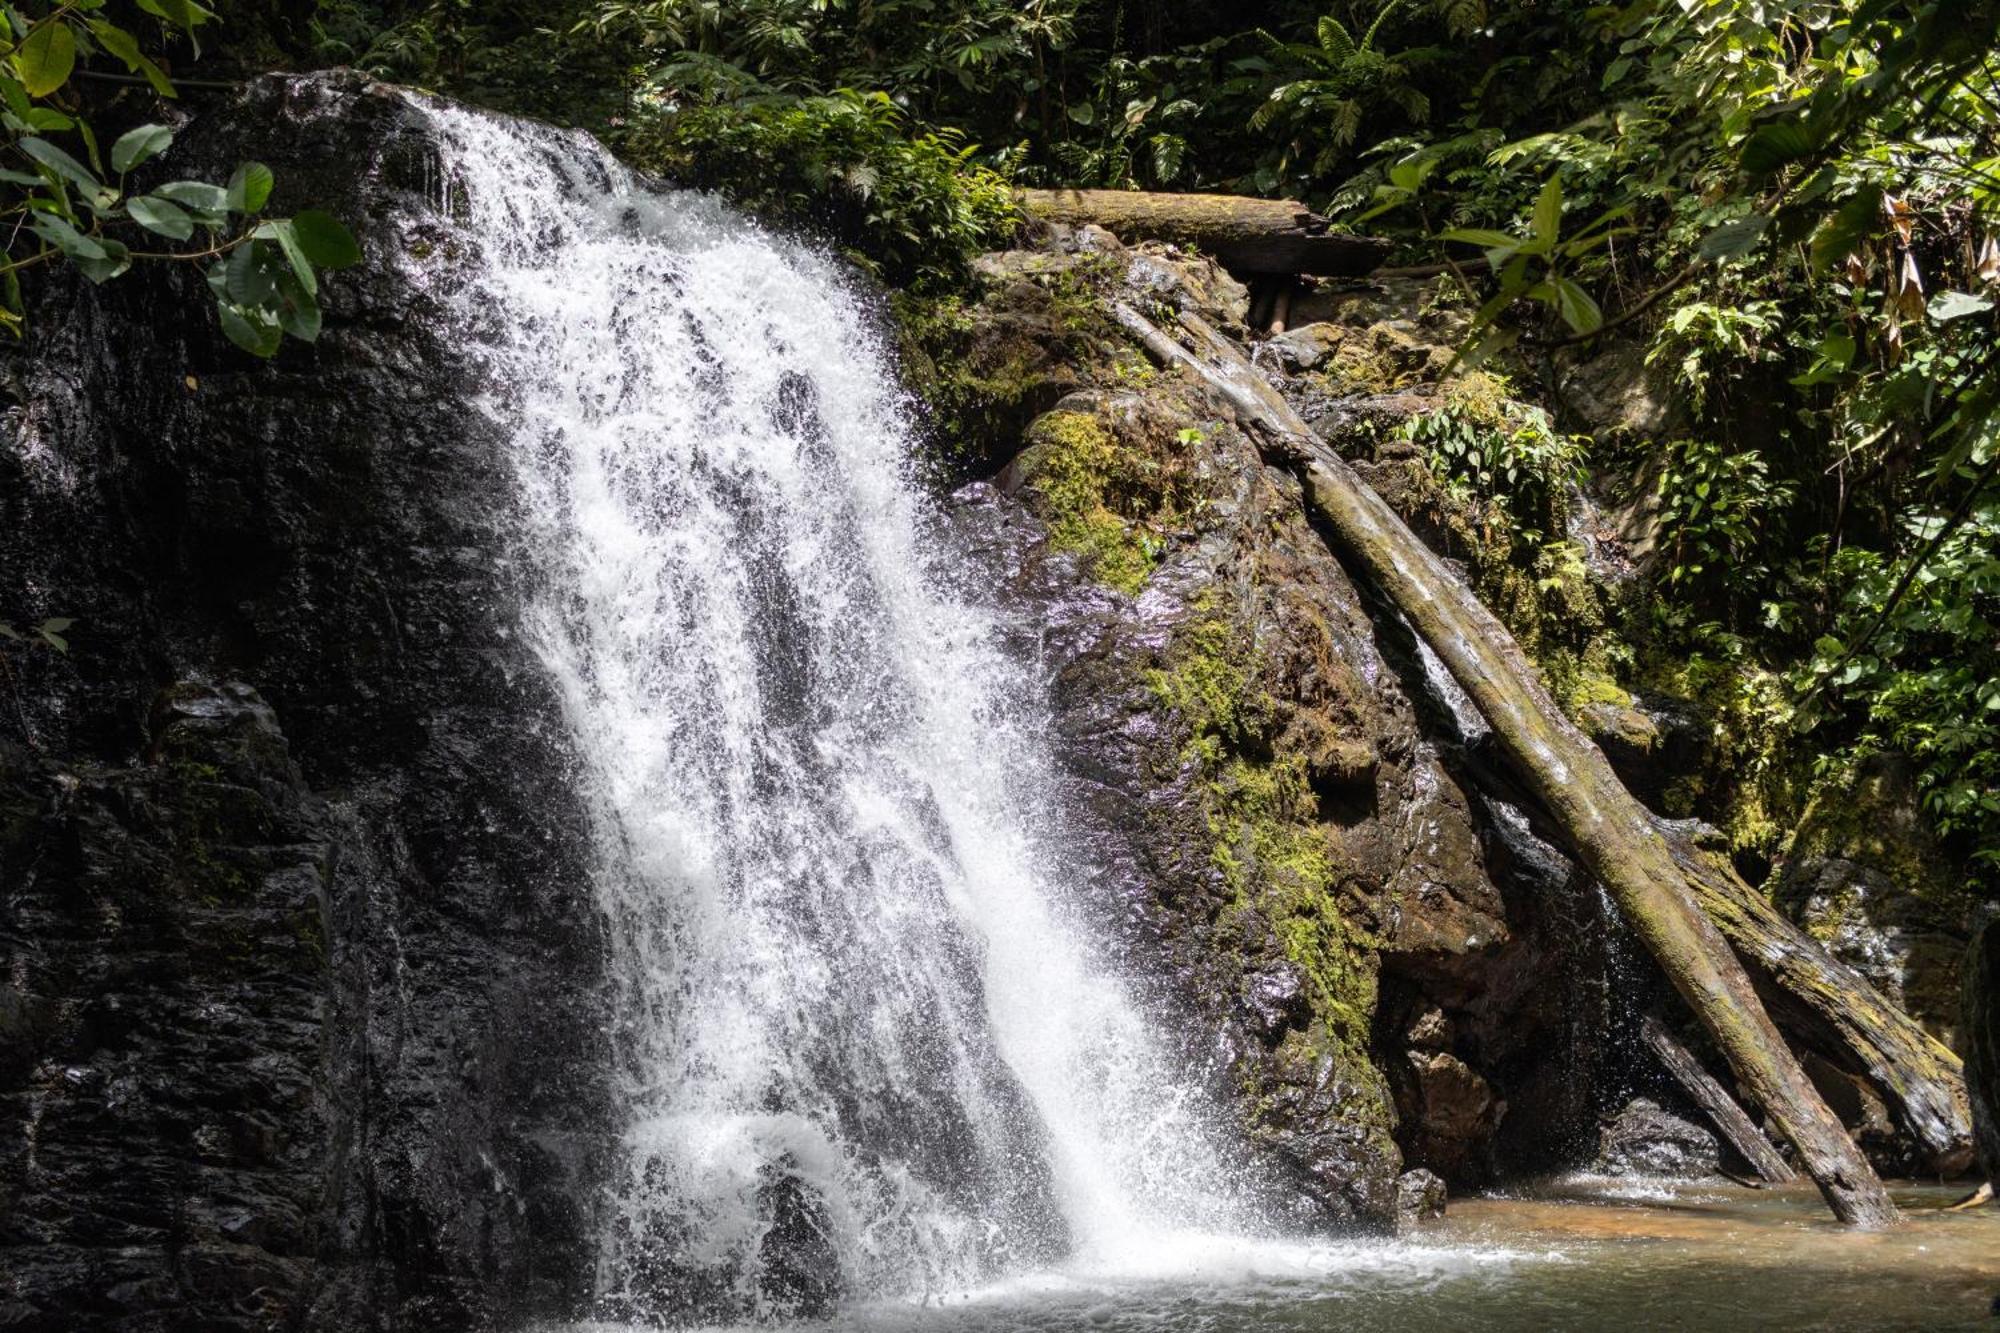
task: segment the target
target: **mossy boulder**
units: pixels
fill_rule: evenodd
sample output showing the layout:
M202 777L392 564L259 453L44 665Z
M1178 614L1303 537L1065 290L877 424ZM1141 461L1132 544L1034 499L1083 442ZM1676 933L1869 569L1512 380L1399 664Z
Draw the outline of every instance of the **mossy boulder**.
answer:
M1296 485L1188 381L1130 361L1129 348L1080 343L1050 327L1048 360L1063 363L1066 392L1002 439L977 443L996 463L995 481L962 490L955 513L971 548L1049 671L1054 736L1104 915L1128 936L1127 956L1153 961L1138 981L1179 1014L1189 1067L1210 1071L1212 1093L1237 1107L1253 1168L1281 1212L1379 1230L1393 1229L1405 1152L1458 1180L1485 1173L1507 1098L1481 1067L1534 1044L1541 1019L1513 1027L1522 987L1482 1011L1480 972L1504 957L1510 976L1532 975L1542 951L1486 870L1486 820L1429 734L1423 673L1409 641L1383 625L1307 519ZM1422 1057L1485 1090L1476 1114L1429 1115L1395 1086L1414 1048L1382 1023L1383 986L1451 989L1455 1041ZM1242 317L1207 266L1158 245L1115 254L1093 240L1095 299L1190 309L1222 328ZM1072 237L1038 250L981 260L992 279L969 320L1019 307L1012 284L1076 272ZM1397 330L1352 339L1355 352L1415 347L1390 376L1422 374L1437 344Z

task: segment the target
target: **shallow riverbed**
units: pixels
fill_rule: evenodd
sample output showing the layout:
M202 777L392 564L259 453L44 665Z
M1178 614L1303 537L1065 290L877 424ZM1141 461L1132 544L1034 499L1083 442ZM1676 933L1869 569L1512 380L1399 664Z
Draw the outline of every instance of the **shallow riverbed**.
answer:
M1149 1333L1245 1333L1249 1330L1624 1329L2000 1329L1991 1309L2000 1291L2000 1208L1957 1214L1937 1211L1963 1191L1932 1186L1900 1187L1895 1194L1911 1220L1891 1233L1853 1233L1830 1222L1811 1187L1754 1191L1728 1186L1574 1178L1513 1196L1455 1200L1447 1218L1407 1243L1299 1244L1190 1237L1119 1258L1112 1271L1048 1273L933 1302L874 1305L805 1329L975 1333L1002 1330L1145 1330Z

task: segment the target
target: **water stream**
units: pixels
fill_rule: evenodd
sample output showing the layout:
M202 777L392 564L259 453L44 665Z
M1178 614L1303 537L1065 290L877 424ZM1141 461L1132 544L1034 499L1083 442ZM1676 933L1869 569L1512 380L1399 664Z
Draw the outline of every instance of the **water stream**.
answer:
M532 520L521 549L536 591L523 631L559 687L594 817L598 891L614 943L624 1158L605 1233L600 1280L609 1306L652 1316L692 1309L770 1314L824 1299L957 1290L1080 1255L1112 1267L1183 1231L1251 1229L1208 1124L1068 892L1034 682L997 650L988 616L958 590L912 468L905 404L864 311L838 269L700 196L644 189L589 139L441 107L449 201L478 252L460 311L492 387L481 407L506 429Z

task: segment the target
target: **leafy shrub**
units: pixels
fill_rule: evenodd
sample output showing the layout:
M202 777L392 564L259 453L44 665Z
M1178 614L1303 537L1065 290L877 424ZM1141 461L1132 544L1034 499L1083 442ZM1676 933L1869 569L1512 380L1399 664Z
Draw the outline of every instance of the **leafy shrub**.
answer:
M1475 373L1451 382L1443 409L1411 418L1398 428L1399 437L1423 446L1430 467L1440 480L1497 503L1508 518L1516 540L1529 547L1561 538L1568 516L1568 491L1581 480L1585 438L1555 432L1547 411L1504 399L1505 382L1493 374Z
M1007 180L973 161L973 150L950 131L910 132L894 102L885 94L841 90L833 95L770 103L692 107L660 114L628 135L625 150L644 166L705 188L714 188L764 218L813 229L866 258L893 284L919 287L950 283L960 278L971 256L1004 243L1018 226L1019 215Z
M1737 590L1759 587L1768 575L1758 557L1770 518L1793 499L1792 485L1770 478L1765 461L1755 449L1731 450L1706 439L1681 439L1666 445L1657 486L1659 498L1659 545L1666 557L1664 576L1670 586L1725 580Z
M1801 691L1825 690L1864 718L1855 748L1901 750L1917 762L1919 795L1939 832L1960 842L1989 876L2000 882L2000 499L1988 496L1945 540L1892 604L1906 564L1869 549L1849 547L1834 557L1833 572L1847 587L1833 631L1818 641L1814 658L1798 672ZM1911 537L1928 542L1945 519L1936 515L1912 522Z
M12 49L0 70L0 118L15 168L0 174L0 211L12 219L0 272L0 328L19 337L28 320L19 274L48 263L65 262L94 284L116 279L141 260L201 265L215 297L223 331L234 343L259 356L271 356L287 334L310 342L319 334L318 270L356 263L361 254L342 224L324 212L308 210L286 220L263 216L274 182L270 170L255 162L239 165L226 185L178 179L141 188L132 179L173 145L174 132L163 124L141 124L118 135L105 151L91 125L81 118L72 79L95 56L109 56L163 99L176 96L174 85L134 34L103 17L101 4L41 1L7 9L3 32ZM199 5L182 2L142 4L168 33L188 36L215 16Z

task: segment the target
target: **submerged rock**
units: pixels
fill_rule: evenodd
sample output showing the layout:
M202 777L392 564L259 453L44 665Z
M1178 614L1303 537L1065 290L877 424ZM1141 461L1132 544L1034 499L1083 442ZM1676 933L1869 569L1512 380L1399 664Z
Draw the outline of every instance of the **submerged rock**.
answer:
M1424 1223L1442 1218L1446 1213L1447 1191L1444 1181L1432 1171L1419 1168L1404 1173L1397 1181L1397 1230L1399 1234L1407 1234L1419 1228Z
M1605 1120L1600 1131L1597 1168L1609 1174L1687 1178L1715 1174L1720 1166L1720 1148L1713 1133L1663 1109L1648 1099L1636 1098Z

